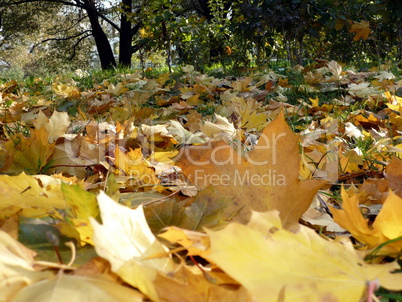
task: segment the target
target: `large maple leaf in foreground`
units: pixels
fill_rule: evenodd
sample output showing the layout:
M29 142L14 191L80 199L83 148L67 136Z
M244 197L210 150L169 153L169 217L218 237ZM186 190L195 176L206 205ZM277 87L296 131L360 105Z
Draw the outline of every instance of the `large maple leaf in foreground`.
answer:
M192 146L183 150L180 158L177 163L191 182L201 190L212 184L216 189L216 199L226 198L232 201L226 213L239 213L232 219L242 222L248 221L252 210L261 212L273 210L278 210L284 226L288 228L294 227L302 215L307 209L319 188L323 186L325 180L301 180L299 177L300 157L298 145L298 137L289 127L285 121L283 112L264 129L254 150L247 152L242 155L223 141L213 142L204 145Z
M256 301L262 302L285 301L308 301L312 302L333 301L344 301L353 302L362 301L362 297L367 288L376 284L390 290L397 290L401 289L402 275L392 272L400 267L396 262L381 264L367 264L357 254L348 238L340 237L333 241L326 240L309 227L301 226L298 232L294 233L283 229L277 211L263 213L253 213L249 225L243 225L233 222L223 229L218 231L206 230L210 240L210 251L205 257L216 264L231 277L238 281L249 291Z

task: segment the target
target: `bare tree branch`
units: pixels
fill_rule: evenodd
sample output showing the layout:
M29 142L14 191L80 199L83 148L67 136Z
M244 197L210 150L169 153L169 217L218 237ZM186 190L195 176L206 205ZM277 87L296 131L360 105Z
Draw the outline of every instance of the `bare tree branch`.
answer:
M76 22L67 28L63 29L59 29L54 33L50 33L50 35L55 35L63 32L67 32L75 27L86 18L87 18L87 15L83 16L75 20L74 21Z
M75 57L76 53L76 49L81 42L85 39L91 36L91 34L87 34L89 35L86 35L77 40L77 41L73 46L73 52L69 58L69 60L71 60Z
M76 38L81 36L89 32L93 32L91 30L87 30L85 31L84 31L72 36L61 38L49 38L41 41L41 42L34 45L32 47L30 51L30 53L33 53L34 49L40 45L50 41L64 41ZM87 35L90 36L91 36L91 34Z
M61 0L22 0L20 1L16 1L5 3L0 3L0 7L4 7L8 5L17 5L25 3L44 2L50 2L63 4L69 6L77 7L83 9L87 11L91 11L97 15L102 19L108 23L114 28L118 31L120 32L120 28L119 26L97 10L92 6L86 4L80 1L76 1L75 3L67 1Z

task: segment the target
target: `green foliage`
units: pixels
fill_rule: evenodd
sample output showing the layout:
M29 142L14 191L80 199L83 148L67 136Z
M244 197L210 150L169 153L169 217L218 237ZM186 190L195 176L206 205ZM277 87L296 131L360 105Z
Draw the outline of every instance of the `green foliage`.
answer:
M239 0L235 1L219 0L175 1L153 0L134 5L129 9L123 6L124 0L108 10L99 10L99 14L105 17L104 30L110 41L122 38L122 34L115 31L118 18L124 15L131 24L133 61L142 71L154 76L148 67L164 66L171 73L177 66L191 64L204 73L216 68L218 72L240 73L242 69L252 67L260 69L313 63L316 59L332 59L342 62L355 62L360 69L367 65L379 64L392 60L396 65L402 63L402 11L396 0L378 0L374 1L286 0L277 1L269 0ZM78 31L90 27L88 20L81 17L82 11L73 5L68 8L52 1L39 1L32 4L3 7L4 22L0 39L0 57L9 66L3 78L20 78L24 75L46 76L50 73L70 72L80 68L84 70L99 63L91 57L94 44ZM367 35L362 37L356 33L356 27L362 22L367 25ZM116 56L120 54L119 43L112 42ZM108 29L106 25L112 25L115 29Z
M17 76L46 76L52 73L71 71L78 68L87 67L92 59L90 55L91 42L84 39L78 43L78 40L84 36L79 33L82 28L74 28L80 18L76 10L67 8L59 3L50 1L35 1L35 3L24 3L20 5L12 5L10 0L5 0L0 5L0 10L2 15L2 19L0 41L0 71L4 77ZM84 21L81 26L86 26Z

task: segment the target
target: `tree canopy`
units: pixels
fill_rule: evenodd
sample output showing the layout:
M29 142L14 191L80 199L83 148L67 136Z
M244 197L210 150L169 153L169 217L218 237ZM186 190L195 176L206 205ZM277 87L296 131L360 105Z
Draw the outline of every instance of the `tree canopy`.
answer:
M234 1L218 0L161 0L139 1L126 0L116 1L82 0L4 0L0 5L1 22L0 43L0 58L7 67L19 65L26 69L38 65L63 66L63 63L74 67L86 67L98 61L103 70L119 65L131 66L135 54L142 62L157 53L163 57L170 68L172 64L192 64L202 69L213 64L238 67L254 64L263 66L273 59L282 59L294 65L317 59L333 59L346 62L352 60L362 64L367 61L380 63L387 60L402 61L402 10L396 0L380 0L372 1L354 0L350 1L308 0L238 0Z

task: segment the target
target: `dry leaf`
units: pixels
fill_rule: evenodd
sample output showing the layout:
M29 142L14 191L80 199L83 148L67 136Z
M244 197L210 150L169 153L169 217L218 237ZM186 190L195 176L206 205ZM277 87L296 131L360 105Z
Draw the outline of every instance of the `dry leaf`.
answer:
M207 231L211 243L210 254L206 257L221 268L230 276L239 282L251 293L255 300L260 302L295 301L343 301L358 302L363 296L368 282L374 282L377 278L382 286L393 288L399 282L398 288L402 290L402 274L391 274L390 272L400 267L397 263L393 263L377 265L368 265L357 256L350 241L330 241L323 238L307 227L301 226L297 233L293 233L283 228L277 211L264 213L253 213L249 226L233 223L219 231Z
M67 112L62 112L54 111L51 117L48 119L45 114L41 111L38 115L37 119L33 123L35 128L39 129L44 126L49 135L49 143L53 143L56 139L63 136L67 130L70 124L70 120Z
M67 205L64 200L59 183L53 185L51 181L46 185L45 179L50 179L54 180L52 177L43 175L40 177L40 181L33 176L26 175L25 173L21 173L20 175L16 176L0 175L0 193L1 197L0 212L0 218L4 218L18 212L23 209L21 214L25 216L36 215L42 215L50 213L55 209L66 209Z
M371 32L370 25L368 21L363 21L359 22L354 22L349 31L355 33L355 36L353 40L356 41L360 39L362 39L365 41L366 41Z
M200 232L192 231L172 226L173 227L167 227L163 233L157 236L163 238L170 242L179 244L187 250L189 255L195 255L203 257L208 254L207 250L210 245L208 236L205 234Z
M205 278L201 271L196 267L182 266L178 271L171 275L158 275L155 281L156 288L160 296L163 297L164 301L171 302L185 301L192 302L218 301L221 302L251 302L252 299L244 288L239 286L218 285Z
M119 146L116 146L115 151L115 156L114 163L118 169L126 175L131 177L132 184L141 185L145 184L154 185L158 184L161 181L155 176L155 171L147 161L143 157L142 153L141 148L130 150L127 154L120 150Z
M268 125L264 130L254 150L249 152L243 157L228 145L221 141L199 146L194 146L184 150L180 159L177 163L182 169L185 174L200 190L212 184L217 190L216 198L224 197L232 201L232 205L228 209L231 213L239 211L239 215L234 218L243 221L247 221L252 210L256 211L279 210L284 223L286 227L295 226L302 215L306 211L319 188L326 182L322 180L313 180L303 181L299 179L300 156L298 146L298 136L291 131L284 119L283 113Z
M34 268L34 263L33 258L35 254L33 251L29 250L6 233L0 230L0 269L1 273L0 284L0 301L10 301L10 298L15 295L17 291L26 286L35 282L51 277L53 273L47 272L36 272Z
M333 214L334 221L347 230L358 240L366 244L370 247L375 247L385 242L396 238L402 236L402 198L397 196L391 190L389 193L380 212L371 227L368 225L368 221L363 216L358 205L359 205L359 194L355 194L350 197L343 188L342 192L343 208L342 210L332 208L331 210ZM402 240L398 240L384 246L377 254L384 255L399 254L402 249Z
M95 219L91 218L91 223L94 230L93 239L97 253L111 263L112 271L119 275L125 282L137 288L143 293L155 301L160 301L157 292L153 283L158 273L168 274L172 272L174 267L172 259L168 256L161 258L147 259L156 253L158 255L167 253L167 248L162 245L155 237L152 233L147 223L141 206L134 210L119 204L114 201L104 193L102 192L97 196L103 224L99 224Z
M31 130L31 134L30 137L25 137L20 133L15 135L4 145L6 150L6 157L4 165L1 169L2 172L6 172L12 174L18 172L24 171L29 174L37 174L43 172L51 158L56 143L49 143L49 134L45 127L41 127L43 128Z
M33 302L68 302L72 301L89 302L95 301L100 302L140 302L144 301L143 295L137 291L110 281L105 280L98 278L90 278L88 277L63 275L59 277L55 277L50 280L46 280L29 286L20 291L13 299L14 302L24 302L28 301Z
M228 142L232 141L236 137L237 131L234 126L232 122L231 124L226 117L221 116L217 114L214 115L215 120L213 123L208 121L205 122L200 128L201 131L209 137L212 138L216 138L220 140L224 140Z

